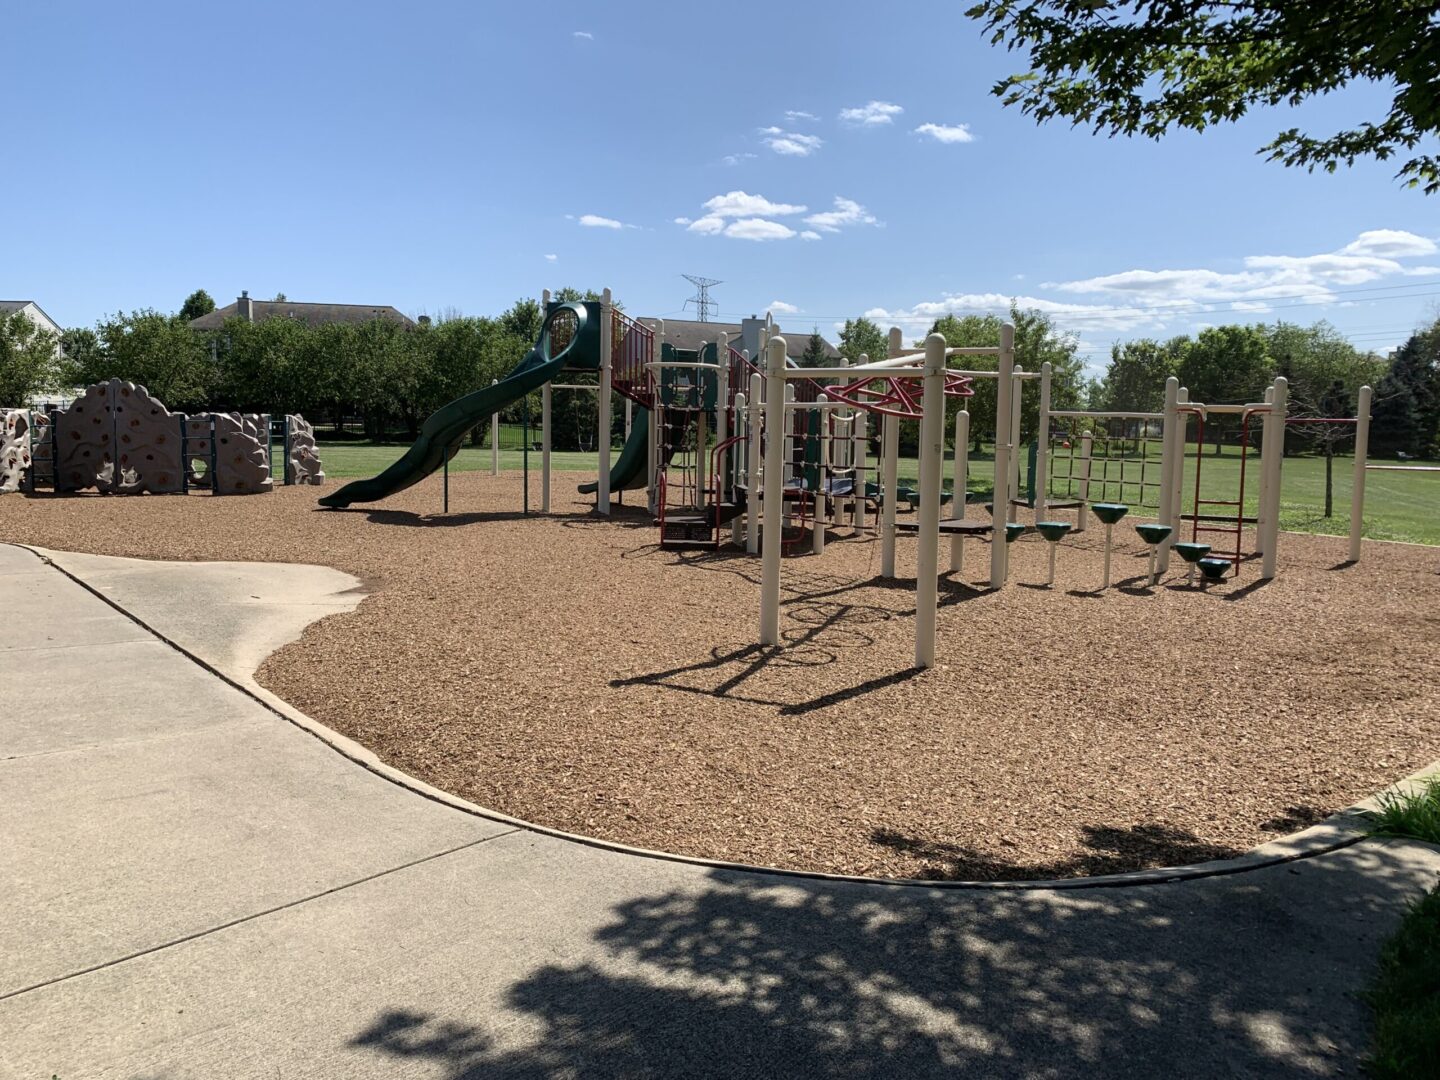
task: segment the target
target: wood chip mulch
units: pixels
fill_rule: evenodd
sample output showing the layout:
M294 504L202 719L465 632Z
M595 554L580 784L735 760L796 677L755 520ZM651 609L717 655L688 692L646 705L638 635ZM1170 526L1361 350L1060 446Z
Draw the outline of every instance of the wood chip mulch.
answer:
M1045 545L1032 535L1013 545L1011 588L991 594L942 578L937 669L913 672L913 582L879 580L879 542L837 528L825 554L785 560L782 651L757 648L760 561L740 553L661 553L647 514L632 506L599 520L573 489L583 475L557 474L555 517L521 517L519 474L452 476L451 516L440 517L438 478L375 507L318 511L315 488L285 488L261 497L0 497L0 539L123 557L324 563L357 575L374 591L355 612L326 618L261 666L260 682L305 712L428 782L491 808L554 828L695 856L819 871L918 878L1032 879L1104 873L1224 857L1311 823L1440 757L1440 550L1368 542L1360 565L1344 567L1344 539L1282 534L1279 578L1258 584L1258 563L1246 563L1239 578L1203 591L1178 587L1178 572L1154 591L1143 588L1144 552L1128 525L1117 528L1116 588L1100 595L1099 529L1061 546L1057 587L1043 589ZM988 544L967 542L966 577L981 582L988 571ZM900 540L900 573L913 573L914 540Z

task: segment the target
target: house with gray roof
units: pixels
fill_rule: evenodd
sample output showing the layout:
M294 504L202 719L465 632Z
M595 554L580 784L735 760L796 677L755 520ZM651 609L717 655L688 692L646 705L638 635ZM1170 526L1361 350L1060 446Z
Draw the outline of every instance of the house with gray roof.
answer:
M414 321L392 306L294 302L287 299L266 301L252 299L245 290L236 301L191 321L190 326L197 330L214 330L222 328L226 320L239 317L251 322L259 322L274 318L289 318L314 326L333 323L362 324L379 318L397 322L408 328L415 325Z
M702 344L718 341L720 333L726 333L729 344L738 350L749 350L752 357L757 355L761 328L765 322L764 318L753 316L737 323L672 319L640 318L640 322L653 328L663 321L665 342L675 348L687 351L697 351ZM804 353L812 331L795 330L785 333L775 326L771 333L781 333L785 337L788 357L798 362ZM838 360L840 353L833 344L825 339L825 353L827 360Z

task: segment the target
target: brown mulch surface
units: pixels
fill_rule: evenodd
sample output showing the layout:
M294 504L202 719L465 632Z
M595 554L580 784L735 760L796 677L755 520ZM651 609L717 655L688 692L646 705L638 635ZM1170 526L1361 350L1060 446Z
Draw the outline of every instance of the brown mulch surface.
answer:
M825 555L784 561L783 651L757 649L759 560L740 553L662 553L644 512L628 506L607 521L588 515L570 473L555 476L558 516L521 518L519 475L452 477L452 516L440 517L437 479L374 507L320 512L313 487L253 497L0 497L0 539L123 557L318 562L359 575L373 591L356 612L326 618L262 665L259 681L296 706L408 772L484 806L558 829L689 855L810 870L903 877L1009 879L1072 876L1221 858L1305 825L1440 757L1440 550L1370 543L1361 564L1344 568L1342 539L1283 535L1279 578L1260 586L1255 562L1220 587L1143 589L1143 552L1127 526L1114 573L1121 586L1099 595L1099 530L1061 547L1057 587L1043 590L1045 545L1031 535L1012 547L1012 587L992 595L942 579L938 669L913 672L913 581L880 582L878 541L837 529ZM988 544L968 543L966 571L976 581L988 572ZM900 540L900 573L913 573L914 540Z

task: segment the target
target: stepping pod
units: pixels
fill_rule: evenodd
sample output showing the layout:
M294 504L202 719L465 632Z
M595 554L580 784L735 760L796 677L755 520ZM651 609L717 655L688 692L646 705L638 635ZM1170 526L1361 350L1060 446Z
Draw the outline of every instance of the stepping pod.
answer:
M1157 546L1169 537L1173 531L1171 526L1157 523L1136 525L1136 532L1149 547L1149 566L1147 575L1149 586L1153 588L1156 583L1157 574L1156 569Z
M1068 522L1036 522L1035 528L1049 545L1047 587L1053 586L1055 575L1055 565L1058 542L1072 530L1073 526Z
M1172 548L1188 565L1186 583L1193 586L1195 578L1195 570L1197 563L1208 555L1211 549L1211 545L1202 543L1175 543Z
M1105 535L1102 591L1110 586L1113 526L1128 513L1128 505L1124 504L1097 503L1091 505L1091 511L1105 526Z
M1223 580L1224 576L1231 568L1232 564L1228 559L1207 557L1198 560L1198 565L1203 575L1205 582L1217 582Z

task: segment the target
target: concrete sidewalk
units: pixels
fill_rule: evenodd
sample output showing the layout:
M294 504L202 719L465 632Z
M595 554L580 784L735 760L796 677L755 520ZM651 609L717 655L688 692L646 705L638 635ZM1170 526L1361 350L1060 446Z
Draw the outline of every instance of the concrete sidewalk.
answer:
M1354 998L1405 904L1435 882L1440 855L1422 844L1369 842L1280 866L1171 884L1078 890L942 890L789 880L647 859L552 838L429 801L364 769L214 675L27 551L0 545L0 701L0 1079L123 1077L997 1076L1355 1076L1367 1040L1365 1008ZM237 596L263 602L269 568L219 569L67 558L68 568L174 640L210 636L209 649L250 641L218 666L232 675L256 661L255 618L208 618ZM353 602L341 574L279 633Z

